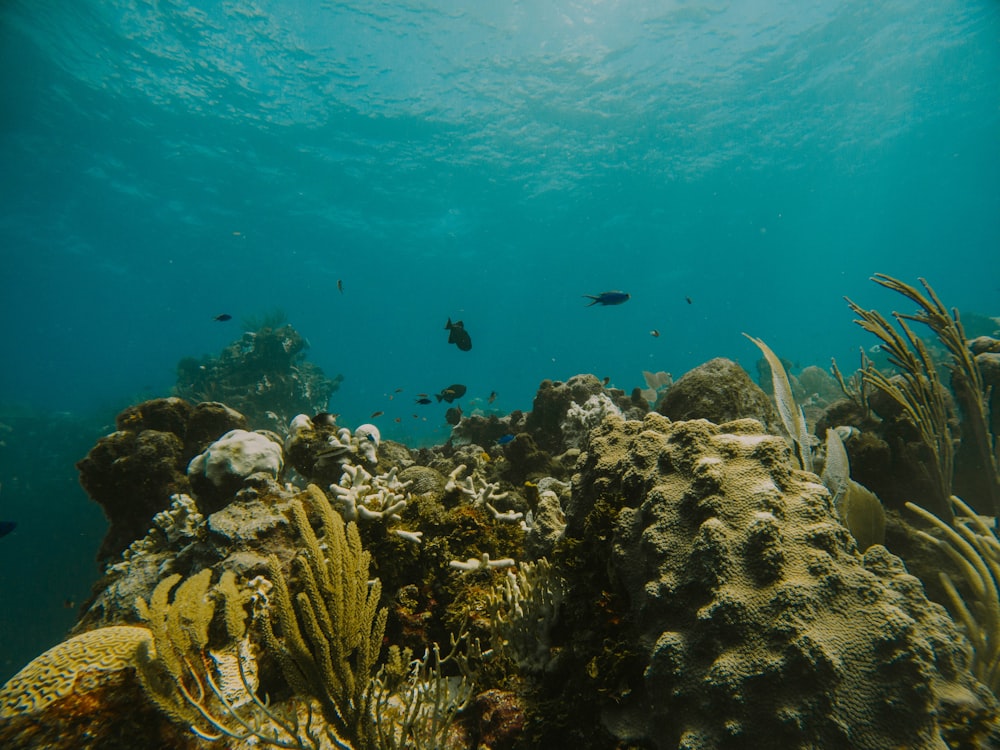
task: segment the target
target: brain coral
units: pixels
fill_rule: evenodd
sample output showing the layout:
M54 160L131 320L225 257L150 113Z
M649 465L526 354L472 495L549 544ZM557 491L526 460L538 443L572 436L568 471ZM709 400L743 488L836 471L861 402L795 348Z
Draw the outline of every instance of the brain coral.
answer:
M0 719L7 719L17 715L39 713L51 704L93 684L93 677L102 673L112 673L133 666L137 649L151 638L150 631L144 627L114 626L99 629L78 635L58 644L33 660L0 688Z
M674 423L655 413L638 422L609 418L595 432L575 478L567 534L579 533L597 502L619 506L608 560L629 596L629 616L644 664L640 687L620 705L606 707L602 723L621 740L655 748L945 748L949 724L996 725L996 700L968 671L970 648L943 608L926 600L921 585L885 547L874 546L862 558L845 528L836 521L828 495L814 475L790 469L785 441L763 433L758 421L746 419L717 426L703 420Z

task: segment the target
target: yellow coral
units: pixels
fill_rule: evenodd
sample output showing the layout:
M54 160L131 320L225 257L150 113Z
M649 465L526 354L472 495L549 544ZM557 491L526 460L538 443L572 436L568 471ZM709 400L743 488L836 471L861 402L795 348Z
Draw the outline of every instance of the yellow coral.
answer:
M144 644L151 643L151 632L144 627L124 626L113 626L90 631L58 644L34 659L4 685L0 690L0 718L10 718L18 715L38 713L54 702L72 694L79 680L92 672L111 672L134 666L136 652Z

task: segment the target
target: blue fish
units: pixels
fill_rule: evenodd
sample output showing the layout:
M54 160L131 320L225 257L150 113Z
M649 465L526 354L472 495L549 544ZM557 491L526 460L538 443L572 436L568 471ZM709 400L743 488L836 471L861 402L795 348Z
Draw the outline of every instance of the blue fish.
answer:
M505 445L513 441L516 435L510 434L505 434L496 441L498 445Z
M630 294L620 291L609 291L596 295L582 295L592 300L594 300L586 306L592 306L596 304L605 305L620 305L630 299Z
M0 537L5 536L11 532L17 527L17 523L12 521L0 521Z

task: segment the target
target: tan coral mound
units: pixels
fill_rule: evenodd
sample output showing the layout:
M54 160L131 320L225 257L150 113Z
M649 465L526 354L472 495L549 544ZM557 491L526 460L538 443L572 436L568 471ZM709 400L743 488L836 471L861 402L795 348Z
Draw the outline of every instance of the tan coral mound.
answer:
M812 474L791 469L787 443L763 432L755 420L741 420L718 427L702 420L673 423L653 413L642 422L609 419L592 434L588 452L578 467L568 532L580 527L596 502L624 504L617 517L611 566L630 594L630 620L647 661L640 693L605 712L604 724L622 740L657 748L924 748L945 748L950 725L964 723L965 738L994 724L996 700L969 672L970 647L941 606L928 602L920 584L886 548L874 545L862 558L847 530L837 520L827 492Z

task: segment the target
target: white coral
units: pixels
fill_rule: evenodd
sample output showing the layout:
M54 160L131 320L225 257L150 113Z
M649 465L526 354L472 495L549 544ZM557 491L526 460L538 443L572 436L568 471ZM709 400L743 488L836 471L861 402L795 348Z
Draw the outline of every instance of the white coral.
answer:
M454 569L466 572L477 570L482 568L491 569L498 569L514 567L516 565L516 561L510 558L491 559L488 553L484 553L478 558L469 558L465 561L453 560L449 562L449 566Z
M377 427L372 424L364 424L357 427L354 432L353 441L354 446L357 453L364 457L367 462L373 465L378 462L377 453L377 449L380 443L380 433Z
M139 556L159 551L184 540L196 540L206 533L204 516L200 512L193 498L186 494L175 494L171 496L171 504L169 508L154 515L152 522L152 526L144 537L133 542L123 553L120 561L109 566L106 572L113 573L123 573L133 559Z
M492 501L503 499L507 497L509 493L500 491L499 484L482 481L478 487L475 478L471 475L463 481L458 480L458 476L467 468L462 464L449 474L449 478L445 488L446 492L458 491L470 498L473 507L489 506Z
M379 520L396 521L400 520L399 513L407 506L406 491L413 481L400 482L396 476L397 468L393 467L388 473L374 476L361 466L345 465L344 471L338 484L330 484L330 490L343 507L341 513L346 521L366 521Z
M610 414L624 418L623 412L604 392L590 396L582 405L575 402L571 403L560 426L567 448L580 448L590 431L596 427Z
M193 498L186 494L173 494L171 498L171 506L167 509L156 514L153 518L153 525L160 530L171 544L183 538L194 538L202 534L204 530L205 518L200 512Z

